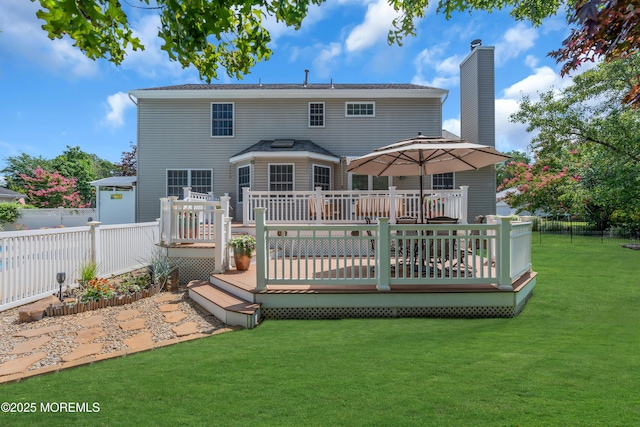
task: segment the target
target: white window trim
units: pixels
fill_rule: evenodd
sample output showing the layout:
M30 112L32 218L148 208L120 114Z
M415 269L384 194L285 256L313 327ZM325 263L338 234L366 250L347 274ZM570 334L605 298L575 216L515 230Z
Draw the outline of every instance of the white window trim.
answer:
M352 118L375 118L376 116L376 103L373 101L349 101L345 102L345 117ZM373 106L373 114L371 115L350 115L347 113L348 109L347 106L351 104L372 104Z
M308 128L314 129L315 128L324 128L326 124L326 107L325 102L316 102L310 101L308 104L308 109L307 113L308 119ZM322 126L312 125L311 124L311 104L322 104L323 108L323 124Z
M210 102L210 137L216 139L226 139L235 138L236 132L236 128L235 123L236 113L235 102ZM233 133L232 135L213 135L213 115L212 106L215 104L220 105L227 104L231 104L233 109L232 125Z
M236 172L236 187L239 192L240 193L239 172L240 169L248 167L249 169L249 187L247 188L251 189L253 185L253 165L251 164L246 164L238 166L237 165ZM239 193L236 200L240 201L241 198Z
M211 175L211 192L213 192L214 184L214 173L212 168L200 168L194 167L192 168L166 168L165 171L165 188L164 186L165 197L169 196L168 195L168 171L188 171L188 178L187 176L188 181L186 187L193 187L192 182L192 176L191 172L194 170L205 171L210 171ZM181 195L178 197L182 197L182 193Z
M312 185L312 186L311 190L315 190L315 169L316 167L328 169L329 171L329 189L332 189L333 177L332 167L330 166L319 164L317 164L313 163L311 169L311 177L310 181Z
M275 166L292 166L292 191L295 191L296 172L295 171L295 163L268 163L267 167L268 181L268 191L271 191L271 172L270 170L272 165Z
M355 174L351 172L348 172L347 176L348 190L353 190L352 181L352 176ZM368 188L371 189L366 191L373 191L372 189L373 185L373 177L372 175L368 175ZM388 176L388 186L393 186L393 176ZM376 191L382 191L384 190L374 190ZM356 174L359 175L363 175L361 174Z
M453 172L453 181L452 188L450 189L445 189L448 190L455 189L456 187L455 183L456 181L456 174L457 173ZM434 181L433 183L434 178L432 174L431 177L431 189L434 189ZM444 189L436 189L439 190L446 190Z

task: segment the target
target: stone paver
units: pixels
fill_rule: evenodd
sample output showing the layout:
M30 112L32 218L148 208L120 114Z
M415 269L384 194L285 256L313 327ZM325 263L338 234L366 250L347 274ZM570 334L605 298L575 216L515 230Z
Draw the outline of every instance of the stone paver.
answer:
M6 362L0 366L0 376L15 374L20 373L25 371L33 364L47 357L47 352L39 352L34 354L22 357Z
M181 295L175 295L170 293L166 293L164 294L155 300L156 303L163 303L176 300Z
M135 318L135 319L128 321L120 323L120 328L126 331L130 331L135 330L142 329L145 327L146 319L144 318Z
M61 358L63 362L69 362L73 361L92 355L94 355L101 352L104 345L103 343L95 343L93 344L82 344L77 348L71 352Z
M8 353L12 354L20 354L29 352L34 350L51 341L51 337L47 336L42 336L20 343L16 344L13 350Z
M78 321L78 325L83 326L81 327L89 328L94 327L100 325L104 321L104 317L101 315L94 315L92 316Z
M88 343L99 337L105 336L105 331L100 327L95 327L95 328L79 330L75 339L75 342L82 343Z
M31 338L34 337L46 334L53 332L59 331L62 327L61 325L56 325L52 326L33 329L18 332L13 335L19 337Z
M161 305L158 307L161 312L166 312L175 311L179 309L179 305L177 304L163 304L165 305Z
M180 311L172 311L174 312L169 312L164 314L165 321L169 323L176 323L182 320L187 317L189 317L184 313Z
M130 309L128 310L123 311L115 318L119 321L122 321L136 317L141 315L141 313L136 309Z
M188 322L181 325L172 328L172 329L176 334L178 337L199 333L199 330L196 322Z
M131 350L136 350L153 348L154 344L153 339L152 341L153 335L150 331L144 331L146 332L141 332L135 335L130 338L124 340L125 345Z

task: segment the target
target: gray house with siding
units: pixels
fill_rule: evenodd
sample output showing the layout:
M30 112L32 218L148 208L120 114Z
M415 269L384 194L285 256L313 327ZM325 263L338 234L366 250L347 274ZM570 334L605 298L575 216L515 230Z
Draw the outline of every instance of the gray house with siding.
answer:
M303 84L191 84L130 91L138 107L138 141L137 221L153 220L160 215L160 197L182 196L182 187L191 187L193 191L218 195L229 194L235 220L242 218L242 187L258 191L313 190L316 186L329 190L382 190L393 184L398 190L418 188L418 177L377 177L353 175L346 172L349 159L368 153L374 149L421 133L430 136L442 136L442 106L448 95L448 90L410 84ZM475 46L461 65L461 137L471 142L495 146L493 47ZM469 216L495 213L495 168L491 166L480 170L428 177L424 188L445 189L469 186Z

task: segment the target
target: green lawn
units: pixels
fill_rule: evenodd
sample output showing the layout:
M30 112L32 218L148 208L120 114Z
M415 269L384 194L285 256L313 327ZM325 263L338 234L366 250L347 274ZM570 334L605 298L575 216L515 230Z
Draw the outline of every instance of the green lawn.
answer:
M256 329L226 334L0 386L0 402L99 402L100 413L0 414L0 425L173 425L249 426L253 425L328 426L425 426L640 426L640 281L638 274L640 252L602 243L571 245L564 237L546 236L542 245L534 237L533 264L539 275L533 298L516 319L382 319L311 321L266 321Z

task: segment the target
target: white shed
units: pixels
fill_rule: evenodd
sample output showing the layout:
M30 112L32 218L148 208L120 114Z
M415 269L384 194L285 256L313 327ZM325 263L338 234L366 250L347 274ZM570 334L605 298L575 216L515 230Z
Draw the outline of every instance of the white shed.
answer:
M90 182L90 184L96 187L96 200L97 220L105 224L112 224L135 223L136 213L136 187L137 177L133 176L122 176L118 177L110 177Z

